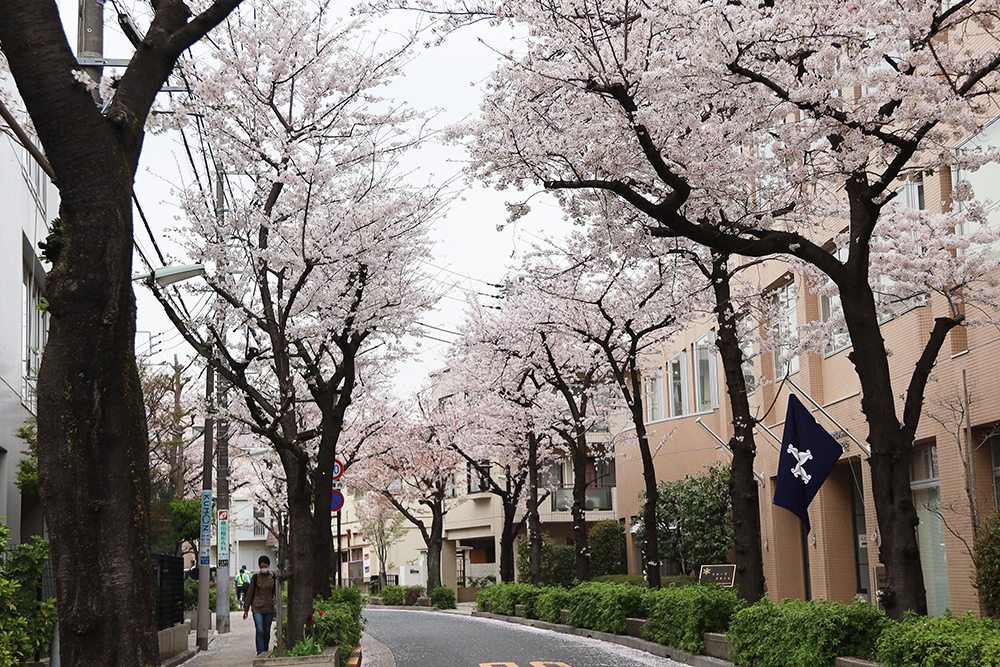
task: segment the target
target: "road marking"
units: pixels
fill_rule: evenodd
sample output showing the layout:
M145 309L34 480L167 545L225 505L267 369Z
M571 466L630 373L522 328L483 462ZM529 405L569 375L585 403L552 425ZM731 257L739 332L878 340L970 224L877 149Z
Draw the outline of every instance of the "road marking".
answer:
M493 662L489 663L480 663L480 667L518 667L517 663L499 662Z
M531 662L528 664L532 667L571 667L565 663L557 662L542 661L540 662Z
M549 661L533 661L528 664L532 667L572 667L564 662ZM518 667L517 663L501 662L493 662L489 663L480 663L479 667Z

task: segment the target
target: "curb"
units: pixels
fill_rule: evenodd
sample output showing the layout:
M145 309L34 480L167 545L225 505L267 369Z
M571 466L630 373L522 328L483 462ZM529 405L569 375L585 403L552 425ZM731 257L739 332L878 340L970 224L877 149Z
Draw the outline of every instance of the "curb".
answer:
M583 628L579 628L518 617L513 617L483 612L474 611L471 616L496 620L523 625L565 634L570 634L599 640L620 645L677 661L696 667L734 667L734 663L712 657L696 655L668 646L629 636L611 634Z
M196 647L194 648L190 648L172 657L161 663L161 667L175 667L185 662L199 653L199 649Z

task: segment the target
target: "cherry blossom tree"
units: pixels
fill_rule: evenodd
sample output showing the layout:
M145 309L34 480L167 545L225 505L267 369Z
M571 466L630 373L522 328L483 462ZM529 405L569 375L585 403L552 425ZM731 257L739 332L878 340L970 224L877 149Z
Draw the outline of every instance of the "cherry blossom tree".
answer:
M926 609L915 530L916 516L908 486L908 461L931 368L950 331L966 323L968 300L949 299L928 335L898 411L879 321L879 287L868 276L881 230L903 223L889 204L905 180L940 171L947 205L950 167L974 168L994 154L951 150L991 117L1000 66L990 27L999 9L993 0L859 4L853 1L739 3L690 1L651 7L629 0L569 1L555 4L499 2L451 7L453 20L505 19L528 27L531 36L525 55L511 59L497 72L475 132L473 171L499 187L539 184L556 193L572 217L600 225L621 222L622 216L603 217L609 198L642 216L633 219L659 237L685 237L723 253L747 257L786 255L816 267L836 285L853 349L850 355L862 386L862 406L869 428L874 497L881 536L880 557L887 567L887 609L893 617ZM971 278L942 253L933 255L936 275L962 286ZM893 268L914 278L920 270L902 253L893 259ZM944 229L962 228L968 215L946 208ZM846 229L843 258L829 240ZM965 267L981 277L983 267Z
M60 616L60 652L65 664L102 664L140 667L157 662L148 525L148 449L134 349L135 308L132 290L132 186L143 142L145 122L155 98L183 52L200 40L237 6L240 0L217 0L194 5L183 0L162 0L151 5L149 24L111 98L98 107L66 38L57 3L50 0L21 0L0 5L0 48L48 161L60 194L60 212L46 246L45 257L53 264L46 285L50 329L38 381L39 463L43 504L51 544Z
M379 571L378 575L380 588L386 586L386 571L389 549L406 535L407 528L403 525L405 517L380 496L370 496L357 503L357 519L361 536L368 540L373 545L379 564Z
M166 129L200 114L215 159L232 174L225 182L219 175L200 173L180 197L188 221L187 250L193 260L216 267L208 282L188 289L215 302L202 318L191 319L167 292L153 286L154 292L187 340L243 397L236 417L276 448L284 469L289 505L289 641L298 641L311 617L313 595L329 595L333 548L331 525L332 474L348 410L364 380L378 378L403 351L398 342L434 300L418 267L429 251L424 229L446 201L434 187L412 187L399 166L400 155L419 140L407 129L413 113L378 97L375 90L397 74L408 45L384 52L365 42L364 22L336 19L327 1L308 4L262 0L252 2L226 22L209 58L184 64L193 99L175 103L164 116ZM215 196L206 185L211 177L226 194L226 211L216 211Z
M591 442L587 435L595 424L608 416L597 414L594 405L606 374L606 364L593 346L580 345L577 339L551 324L553 316L546 296L528 281L514 280L500 310L486 309L476 304L470 309L463 329L467 332L459 346L465 376L470 378L469 384L479 381L479 392L496 394L523 406L533 406L534 420L540 430L535 436L541 435L553 441L549 446L553 451L542 456L550 458L558 453L567 455L573 467L573 501L571 507L577 576L582 582L589 579L589 555L585 517L587 488L594 480L587 476L589 457L603 458L611 454Z
M417 400L417 405L412 414L401 416L397 422L379 433L381 456L368 458L359 468L358 486L366 491L380 495L418 529L427 549L427 590L441 586L441 561L445 515L467 499L467 494L456 484L455 473L464 461L451 444L463 425L454 419L456 412L440 409L425 392Z
M654 509L657 497L656 474L653 462L654 448L650 443L641 393L644 357L664 343L690 320L692 296L687 277L678 267L682 262L635 248L630 252L610 253L588 246L588 239L578 234L567 240L564 248L554 248L534 258L530 275L540 291L552 298L549 326L559 327L576 337L581 345L595 349L604 357L608 378L619 393L630 415L642 462L646 497L644 558L647 579L651 588L660 586L660 567Z

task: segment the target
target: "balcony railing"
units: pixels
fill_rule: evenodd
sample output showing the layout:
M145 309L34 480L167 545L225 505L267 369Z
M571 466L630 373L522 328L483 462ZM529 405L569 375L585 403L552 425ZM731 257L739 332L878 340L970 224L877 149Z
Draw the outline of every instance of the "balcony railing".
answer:
M600 484L586 488L585 510L612 510L612 495L613 485ZM552 511L570 511L573 503L573 485L563 485L556 487L552 495Z

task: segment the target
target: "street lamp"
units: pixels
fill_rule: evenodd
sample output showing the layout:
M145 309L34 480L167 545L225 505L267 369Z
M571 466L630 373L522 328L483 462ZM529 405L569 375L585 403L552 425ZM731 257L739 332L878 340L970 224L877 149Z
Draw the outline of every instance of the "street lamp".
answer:
M206 273L204 264L196 264L172 267L161 267L149 273L137 275L132 278L132 282L144 282L150 280L155 282L162 287L194 277L202 276Z

